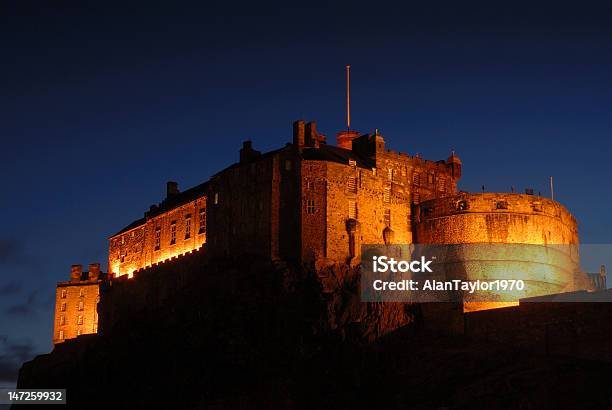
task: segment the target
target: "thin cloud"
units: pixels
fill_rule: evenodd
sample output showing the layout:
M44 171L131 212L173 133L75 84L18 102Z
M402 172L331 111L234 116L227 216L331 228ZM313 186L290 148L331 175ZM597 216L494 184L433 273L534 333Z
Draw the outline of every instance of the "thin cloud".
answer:
M11 281L5 284L1 285L0 286L0 296L7 296L19 293L22 291L23 287L24 286L20 283L15 281Z
M48 310L49 304L52 299L48 297L44 297L43 289L39 288L29 293L26 299L20 303L15 304L8 307L5 312L7 315L25 317L31 317L36 315L39 310Z

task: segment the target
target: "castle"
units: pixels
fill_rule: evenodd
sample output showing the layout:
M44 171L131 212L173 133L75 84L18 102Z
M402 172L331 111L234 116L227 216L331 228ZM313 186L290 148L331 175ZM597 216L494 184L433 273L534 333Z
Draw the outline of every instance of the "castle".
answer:
M317 269L334 264L359 265L362 244L413 244L512 243L578 245L578 233L576 219L559 203L539 196L509 193L486 193L471 194L457 191L457 182L461 178L462 162L454 152L445 160L432 161L386 149L385 140L378 131L372 134L345 131L337 134L337 145L328 144L326 137L318 132L315 122L294 122L292 142L281 148L265 153L255 150L250 141L245 141L239 153L239 160L196 187L180 192L177 183L168 181L166 198L159 204L151 206L141 219L136 220L109 238L108 276L100 274L98 265L91 265L87 275L78 264L73 267L71 281L58 283L55 316L54 343L97 331L96 304L101 283L123 277L131 277L140 271L188 254L203 247L211 257L220 258L249 254L299 265L310 265ZM552 270L550 293L587 288L591 286L579 270L578 254L567 254L568 266Z

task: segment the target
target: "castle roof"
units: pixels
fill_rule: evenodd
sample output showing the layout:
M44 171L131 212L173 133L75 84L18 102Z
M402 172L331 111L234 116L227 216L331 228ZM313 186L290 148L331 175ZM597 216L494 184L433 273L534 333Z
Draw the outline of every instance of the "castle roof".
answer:
M204 182L183 192L170 196L157 205L152 205L149 211L145 212L145 216L134 221L110 237L113 237L129 231L146 223L146 220L169 211L192 201L202 196L206 193L208 182Z
M305 147L302 153L303 160L320 160L340 163L345 165L348 164L349 160L354 160L357 166L370 169L375 166L370 160L361 156L350 150L336 146L324 144L322 144L317 148L313 148Z

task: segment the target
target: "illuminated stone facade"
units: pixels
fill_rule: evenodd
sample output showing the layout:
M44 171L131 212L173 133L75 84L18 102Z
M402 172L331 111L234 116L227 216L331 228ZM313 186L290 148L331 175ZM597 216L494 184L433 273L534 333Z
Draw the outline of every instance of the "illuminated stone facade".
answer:
M98 333L98 317L97 306L99 301L100 287L104 279L104 274L100 272L100 263L89 264L89 272L83 272L82 265L73 265L71 269L71 281L57 283L54 322L53 343L56 344L86 334Z
M206 208L205 183L184 192L179 192L177 184L173 182L168 182L166 199L157 205L153 205L143 218L132 223L109 239L109 270L113 277L125 275L131 275L138 270L185 254L202 246L206 241Z
M476 310L518 304L518 299L539 294L551 294L591 288L592 284L587 275L580 271L578 227L575 219L560 203L539 196L509 193L491 193L471 194L463 193L458 195L426 201L415 208L415 240L420 244L465 245L461 251L455 246L454 251L462 253L463 257L459 264L455 259L449 265L458 277L470 279L506 279L524 280L527 284L526 293L518 294L515 303L494 302L472 303L465 306L466 310ZM504 244L503 249L489 244Z
M446 161L428 161L421 158L386 150L384 138L379 133L360 135L352 131L350 141L342 134L342 146L351 143L352 150L327 144L326 137L317 132L315 124L298 121L294 123L293 142L278 150L263 154L253 149L250 142L246 142L240 153L240 161L215 175L209 182L208 213L208 248L212 255L228 256L243 253L261 254L272 258L303 263L328 264L359 261L361 243L380 244L391 241L397 243L412 243L411 203L455 194L457 181L461 174L461 162L454 154Z

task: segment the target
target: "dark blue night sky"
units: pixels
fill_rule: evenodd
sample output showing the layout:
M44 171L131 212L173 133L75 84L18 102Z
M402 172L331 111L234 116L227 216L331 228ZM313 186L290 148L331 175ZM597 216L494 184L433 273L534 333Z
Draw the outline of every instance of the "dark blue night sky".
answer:
M582 243L608 243L612 229L610 160L612 156L612 11L609 6L574 9L542 4L509 8L437 4L436 8L399 7L373 1L369 6L273 7L233 3L225 9L211 4L170 9L149 4L116 9L84 6L84 2L57 2L42 8L10 0L0 5L0 167L2 171L0 241L0 385L15 379L17 363L51 349L52 315L55 282L68 279L72 263L101 262L106 270L108 236L136 218L164 196L166 180L177 180L182 189L197 184L237 159L242 140L252 139L257 150L275 149L291 140L291 122L296 119L317 120L319 130L332 141L344 125L344 66L351 63L352 127L365 133L379 129L390 148L436 160L445 159L453 148L464 163L463 191L506 191L531 187L548 196L548 176L554 175L556 198L577 215Z

